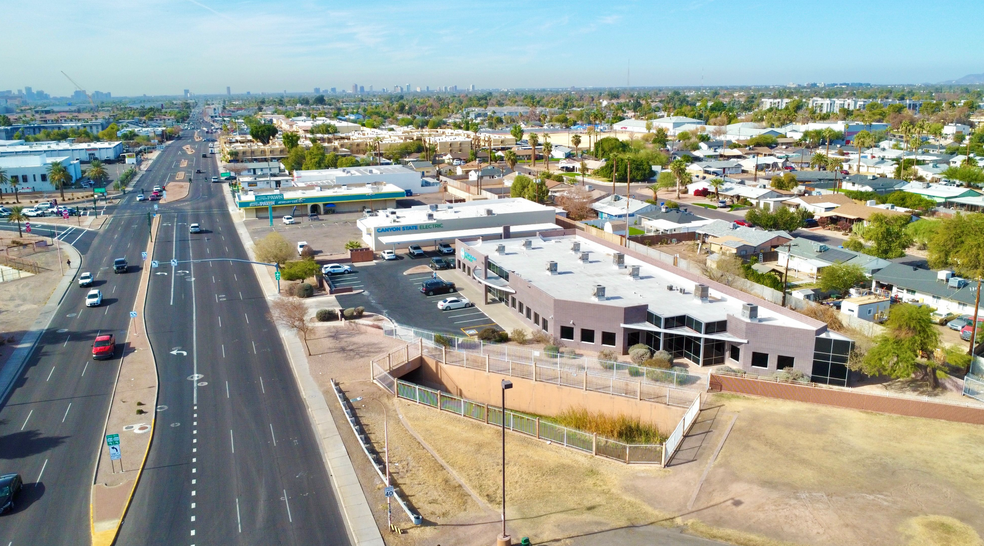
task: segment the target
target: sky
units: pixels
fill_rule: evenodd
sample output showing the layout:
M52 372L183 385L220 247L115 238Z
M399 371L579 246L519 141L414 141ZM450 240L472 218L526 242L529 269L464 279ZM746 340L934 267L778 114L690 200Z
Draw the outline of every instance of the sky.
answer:
M922 83L949 80L984 71L984 24L984 0L967 0L933 3L911 0L700 0L512 1L474 2L365 0L344 2L319 0L84 0L0 0L9 39L0 50L0 90L30 87L57 96L70 95L76 87L59 72L64 71L87 91L110 91L115 96L180 94L185 88L199 94L258 92L311 92L315 87L349 89L355 83L378 90L398 85L496 88L759 85L817 82Z

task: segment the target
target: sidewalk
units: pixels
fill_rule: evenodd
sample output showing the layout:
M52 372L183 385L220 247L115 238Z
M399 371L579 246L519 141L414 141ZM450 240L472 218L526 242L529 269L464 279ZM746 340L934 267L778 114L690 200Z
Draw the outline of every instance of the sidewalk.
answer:
M324 394L311 374L303 345L296 334L278 325L278 330L283 341L296 381L306 405L314 431L320 442L320 448L338 501L345 519L349 536L355 545L383 546L384 542L352 464L331 414ZM223 187L223 194L233 222L250 259L256 261L252 241L228 188ZM253 265L254 273L268 299L274 297L277 292L275 283L265 266Z

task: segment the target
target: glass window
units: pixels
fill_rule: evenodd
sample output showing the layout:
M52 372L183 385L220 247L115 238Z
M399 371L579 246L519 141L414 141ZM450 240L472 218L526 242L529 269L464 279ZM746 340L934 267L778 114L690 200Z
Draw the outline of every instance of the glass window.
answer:
M542 329L545 331L549 331L549 324L547 319L545 317L542 321Z
M675 317L670 317L664 318L664 328L668 329L677 328L685 325L687 316L677 316Z
M704 327L704 334L712 334L721 332L725 332L727 329L727 321L725 320L723 321L718 321L706 323Z
M517 302L515 297L513 296L510 297L511 303L511 307L515 309L517 305Z
M525 310L525 307L523 303L519 301L519 305L518 310L520 314L524 314Z
M494 262L489 259L488 265L489 271L496 274L501 278L507 281L509 280L509 272Z
M794 367L794 357L782 355L777 355L777 370L780 370Z
M602 345L615 347L616 343L616 333L612 332L604 332L603 330L602 335L602 342L601 340Z
M573 341L575 339L574 334L574 327L570 326L560 326L560 338L563 340L569 340Z
M41 174L41 180L42 182L46 182L47 180L47 175L45 174Z
M627 338L628 346L632 347L630 346L640 343L641 338L643 333L638 331L631 331L627 333Z
M657 327L662 327L662 323L663 321L662 317L651 311L647 311L647 322Z
M527 306L525 315L527 319L531 319L531 308Z
M731 360L740 361L740 347L737 345L731 345L730 350L730 356Z
M722 340L704 340L704 347L701 365L703 366L721 364L725 362L725 350L726 342Z
M758 368L768 368L769 355L766 353L753 352L751 360L751 366Z
M534 315L533 322L538 325L540 324L540 317L538 313L534 313Z
M581 337L580 341L583 343L595 343L595 331L592 329L583 329L583 327L580 331L581 333Z

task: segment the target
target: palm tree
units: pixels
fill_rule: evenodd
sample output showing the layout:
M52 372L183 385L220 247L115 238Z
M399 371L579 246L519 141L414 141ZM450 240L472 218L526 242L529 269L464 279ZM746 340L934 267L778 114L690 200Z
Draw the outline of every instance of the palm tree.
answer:
M86 172L86 175L95 182L101 182L107 178L108 178L108 174L105 168L99 160L92 160L89 167Z
M873 135L866 130L862 130L855 135L854 139L854 143L858 150L858 159L856 171L860 175L861 154L861 150L865 148L871 148L875 143L875 139Z
M713 178L707 183L714 188L716 199L720 200L719 190L724 184L724 180L720 178Z
M539 142L539 136L535 133L531 133L528 137L528 141L531 147L532 155L532 167L536 168L535 167L536 163L536 148Z
M592 147L592 143L593 135L594 137L596 131L594 127L595 126L591 126L587 128L588 141L588 145L589 151Z
M549 173L550 167L550 155L552 151L552 145L549 141L545 141L543 146L545 158L544 161L546 165L547 174Z
M518 157L514 150L507 150L504 154L504 159L510 170L514 170L515 166L518 162Z
M20 206L15 206L11 209L11 213L8 219L8 223L17 222L19 237L23 238L23 234L21 230L21 222L27 221L30 219L23 213L24 207Z
M0 169L0 186L11 183L11 178L8 175L1 167ZM12 183L12 185L15 191L15 199L16 197L16 183Z
M810 167L817 169L826 168L829 163L829 158L824 154L820 153L816 153L811 157Z
M585 177L587 169L587 165L585 160L582 159L580 163L580 168L582 176L582 186L584 185L585 181Z
M581 142L581 138L580 135L576 134L571 137L571 142L574 146L575 148L575 156L579 155L578 149Z
M823 129L822 132L823 137L826 142L826 148L825 155L829 157L829 148L831 141L838 132L833 129L828 127Z
M682 159L675 159L670 165L670 169L677 181L676 192L676 197L679 201L681 192L681 185L687 173L687 163Z
M48 165L48 176L49 180L55 188L59 189L61 194L61 198L64 202L65 197L64 190L64 186L71 181L72 177L63 164L55 162Z

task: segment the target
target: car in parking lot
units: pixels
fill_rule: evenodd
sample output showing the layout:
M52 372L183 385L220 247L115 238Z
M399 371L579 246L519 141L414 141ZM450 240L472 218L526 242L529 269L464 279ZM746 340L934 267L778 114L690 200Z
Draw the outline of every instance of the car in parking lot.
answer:
M448 263L448 260L441 257L432 257L428 265L432 270L444 270L451 269L453 265Z
M959 331L963 329L966 326L972 323L971 317L967 316L960 316L951 320L947 323L947 327L952 330Z
M42 217L46 214L45 210L34 208L23 209L22 213L26 216L29 217Z
M197 223L191 223L189 227L189 232L192 233L201 233L201 228L199 224Z
M350 265L342 264L327 264L322 267L322 274L325 276L329 276L339 274L344 274L353 273L354 269Z
M308 243L305 241L299 241L296 246L297 251L298 255L302 255L303 252L306 247L308 247Z
M454 247L447 243L440 243L437 248L439 253L444 254L454 254Z
M91 272L83 272L79 277L78 282L80 287L86 287L91 286L94 280Z
M163 189L160 185L156 185L152 188L152 192L156 193L160 193Z
M455 296L449 297L442 300L437 304L438 309L443 310L451 310L464 308L473 306L473 303L466 298L462 297Z
M430 279L423 282L420 289L421 293L430 296L436 294L442 294L455 292L456 288L453 282L444 281L443 279Z
M85 304L88 307L95 307L101 305L103 298L101 291L97 289L93 289L88 292L86 297Z
M0 514L5 512L14 508L15 499L21 490L22 486L22 480L19 474L13 473L0 475Z
M423 249L418 245L409 245L407 252L408 256L411 258L421 257L425 255Z
M7 207L0 207L0 217L5 218L10 216L12 212L11 210L6 208Z
M396 254L393 250L383 250L381 253L381 257L385 260L389 261L390 260L397 260L398 258Z
M289 215L286 215L282 217L282 221L284 225L291 225L295 223L295 221L293 217Z
M952 313L946 313L934 312L931 314L931 318L936 324L943 325L947 324L950 321L960 316L960 315Z
M97 360L111 358L115 356L115 338L113 334L101 334L96 336L92 348L92 356L94 360Z

